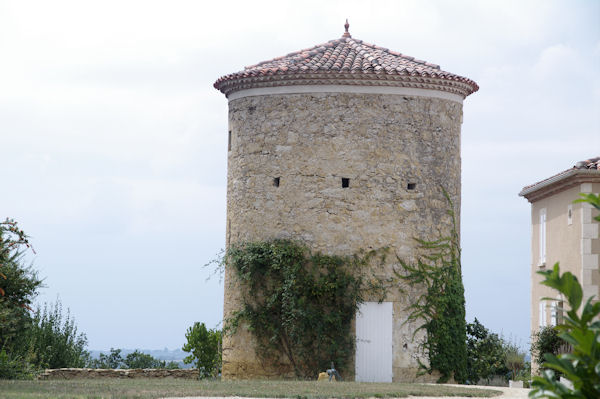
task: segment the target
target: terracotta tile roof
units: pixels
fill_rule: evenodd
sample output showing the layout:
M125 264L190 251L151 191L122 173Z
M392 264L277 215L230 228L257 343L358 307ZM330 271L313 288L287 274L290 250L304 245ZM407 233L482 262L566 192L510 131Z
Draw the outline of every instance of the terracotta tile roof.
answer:
M242 71L223 76L214 83L214 87L227 95L236 91L250 88L295 85L336 84L391 86L424 88L445 91L466 96L478 90L478 85L470 79L441 70L439 66L372 44L351 37L347 30L341 38L253 65L247 67Z
M582 173L589 176L590 174L594 176L596 175L600 176L600 157L595 157L578 162L571 168L558 173L550 177L535 183L524 187L518 195L527 197L534 192L538 190L559 182L563 180Z
M600 170L600 157L595 157L586 160L577 162L574 168L579 169L585 169Z

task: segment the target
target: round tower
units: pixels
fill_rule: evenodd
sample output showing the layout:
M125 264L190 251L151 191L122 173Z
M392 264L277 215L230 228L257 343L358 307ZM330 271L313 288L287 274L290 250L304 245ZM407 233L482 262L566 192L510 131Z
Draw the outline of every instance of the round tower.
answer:
M227 204L227 246L237 242L290 238L302 241L311 248L328 254L351 255L362 249L390 248L391 253L406 259L414 258L417 245L413 238L435 239L441 231L448 231L447 204L440 187L444 187L453 201L456 209L460 209L461 172L460 139L463 99L479 89L471 79L442 71L439 66L352 38L347 29L341 38L250 66L239 72L223 76L213 86L226 95L229 105ZM412 336L415 325L405 324L408 301L404 294L392 293L389 298L391 316L391 374L394 381L414 381L418 365L418 344ZM279 371L261 363L255 356L252 336L240 328L235 335L225 338L223 348L223 378L248 378L278 375ZM239 290L233 274L226 271L224 308L225 318L240 307Z

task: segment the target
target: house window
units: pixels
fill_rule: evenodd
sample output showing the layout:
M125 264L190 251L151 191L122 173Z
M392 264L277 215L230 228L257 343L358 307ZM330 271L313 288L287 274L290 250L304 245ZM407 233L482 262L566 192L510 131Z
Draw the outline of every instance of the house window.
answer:
M541 300L539 304L539 327L544 327L547 325L546 312L546 305L545 301Z
M539 211L539 256L540 254L539 261L539 265L542 266L546 264L546 209L544 208Z
M567 214L567 221L568 225L572 225L572 215L573 211L572 208L572 204L570 204L568 205Z
M551 319L550 323L551 326L555 326L561 323L562 321L562 314L563 302L561 301L553 301L551 305Z

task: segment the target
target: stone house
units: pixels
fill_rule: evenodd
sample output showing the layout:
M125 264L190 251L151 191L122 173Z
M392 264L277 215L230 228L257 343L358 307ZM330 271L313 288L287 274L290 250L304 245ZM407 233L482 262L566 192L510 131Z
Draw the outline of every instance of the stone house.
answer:
M556 262L560 263L561 272L569 271L577 277L583 288L584 302L591 296L600 297L600 252L599 223L593 219L598 214L593 207L585 203L572 203L579 198L579 193L600 193L600 156L579 162L573 167L541 181L523 188L519 195L525 197L531 204L531 334L535 333L541 327L560 324L562 302L559 298L555 301L541 299L546 297L557 298L557 292L539 283L543 279L536 271L551 269ZM538 365L532 365L536 370Z
M460 135L463 99L479 89L475 81L441 70L439 66L351 37L347 22L343 37L247 67L242 71L222 76L213 85L227 97L229 109L228 133L227 221L226 246L239 242L286 238L300 240L314 250L333 255L352 255L359 251L386 247L405 259L415 259L418 245L413 238L431 240L452 228L446 212L448 205L440 187L444 187L451 197L459 216L461 181ZM357 344L353 370L346 370L345 379L367 381L415 381L419 363L419 342L413 338L415 323L406 323L410 294L391 293L382 304L373 298L364 303L356 317L355 330ZM290 371L283 363L264 364L257 359L253 337L241 327L234 336L225 336L223 346L223 379L279 377ZM235 275L225 270L224 319L240 308L240 287ZM393 272L388 264L384 274Z

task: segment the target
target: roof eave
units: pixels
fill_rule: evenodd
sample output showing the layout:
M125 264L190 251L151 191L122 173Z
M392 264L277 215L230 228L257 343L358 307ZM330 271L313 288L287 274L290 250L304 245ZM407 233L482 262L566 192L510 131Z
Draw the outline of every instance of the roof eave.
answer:
M572 187L578 184L588 182L596 182L600 183L600 170L588 169L574 169L566 171L566 172L522 189L519 195L525 198L531 203L547 197L556 193Z

